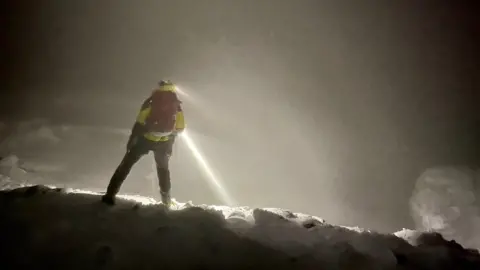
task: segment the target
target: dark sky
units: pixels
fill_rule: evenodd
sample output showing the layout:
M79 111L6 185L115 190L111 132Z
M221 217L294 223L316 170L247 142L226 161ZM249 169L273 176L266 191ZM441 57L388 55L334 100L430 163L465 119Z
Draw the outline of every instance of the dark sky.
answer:
M204 138L202 148L221 172L226 185L241 204L284 207L318 215L339 223L389 230L412 226L408 211L408 200L415 180L425 168L440 165L463 165L478 166L480 162L480 110L478 45L479 29L478 11L460 1L309 1L259 0L95 1L24 1L6 1L7 8L2 8L2 31L6 41L2 43L2 114L11 119L44 116L71 123L82 123L130 128L139 105L159 79L168 78L177 81L193 98L184 104L190 129Z

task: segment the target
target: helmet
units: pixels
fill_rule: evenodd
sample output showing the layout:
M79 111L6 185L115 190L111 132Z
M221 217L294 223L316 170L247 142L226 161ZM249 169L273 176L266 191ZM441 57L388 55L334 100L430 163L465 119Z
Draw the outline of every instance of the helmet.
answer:
M162 80L157 84L159 85L158 90L162 91L166 91L175 92L176 90L176 86L169 80Z

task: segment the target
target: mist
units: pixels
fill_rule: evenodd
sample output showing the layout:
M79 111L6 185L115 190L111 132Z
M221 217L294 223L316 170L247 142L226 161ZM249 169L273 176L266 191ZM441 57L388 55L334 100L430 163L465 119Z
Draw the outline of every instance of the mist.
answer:
M138 108L159 80L171 79L189 96L182 96L189 133L193 138L226 189L239 205L258 207L280 207L317 215L335 223L360 226L383 231L391 231L414 226L409 211L409 200L417 178L426 168L444 165L480 166L480 106L478 57L478 18L471 7L454 2L354 1L209 0L147 1L10 1L3 13L7 42L3 43L2 115L6 122L43 117L59 123L128 129L133 125ZM184 143L179 142L173 157L173 196L199 203L222 203L212 190L199 188L208 184ZM92 140L92 147L103 153L108 152L98 140ZM120 161L122 153L111 152L111 160ZM197 189L184 183L194 180ZM136 181L130 177L125 183Z

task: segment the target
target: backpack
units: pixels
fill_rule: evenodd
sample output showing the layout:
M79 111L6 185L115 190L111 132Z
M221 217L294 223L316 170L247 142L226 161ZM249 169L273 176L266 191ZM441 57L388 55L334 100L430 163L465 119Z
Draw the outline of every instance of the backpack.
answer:
M147 117L145 122L148 132L168 133L175 131L176 115L179 109L181 103L177 96L175 92L169 91L161 91L157 90L152 93L150 105L151 111Z

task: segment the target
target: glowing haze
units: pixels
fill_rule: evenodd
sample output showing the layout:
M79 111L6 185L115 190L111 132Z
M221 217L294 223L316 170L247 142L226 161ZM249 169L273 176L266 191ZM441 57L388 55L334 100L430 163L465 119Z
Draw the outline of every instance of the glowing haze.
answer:
M256 207L282 207L323 217L333 223L391 231L412 226L408 201L417 178L426 168L443 164L479 165L480 160L478 148L479 99L475 57L477 16L470 7L451 1L407 1L367 1L253 0L231 1L222 0L68 1L10 1L4 10L5 28L3 87L0 102L2 115L9 120L46 117L57 123L129 129L140 105L159 79L170 79L178 83L182 92L189 136L177 142L172 160L173 192L177 200L219 204L226 203ZM97 185L106 186L110 174L123 153L125 137L113 147L109 137L97 137L81 144L82 151L65 150L65 156L75 155L78 160L71 169L95 159L111 162L98 173ZM130 184L147 194L153 187L140 180L152 172L150 159L145 158L126 181L123 192L132 191Z

